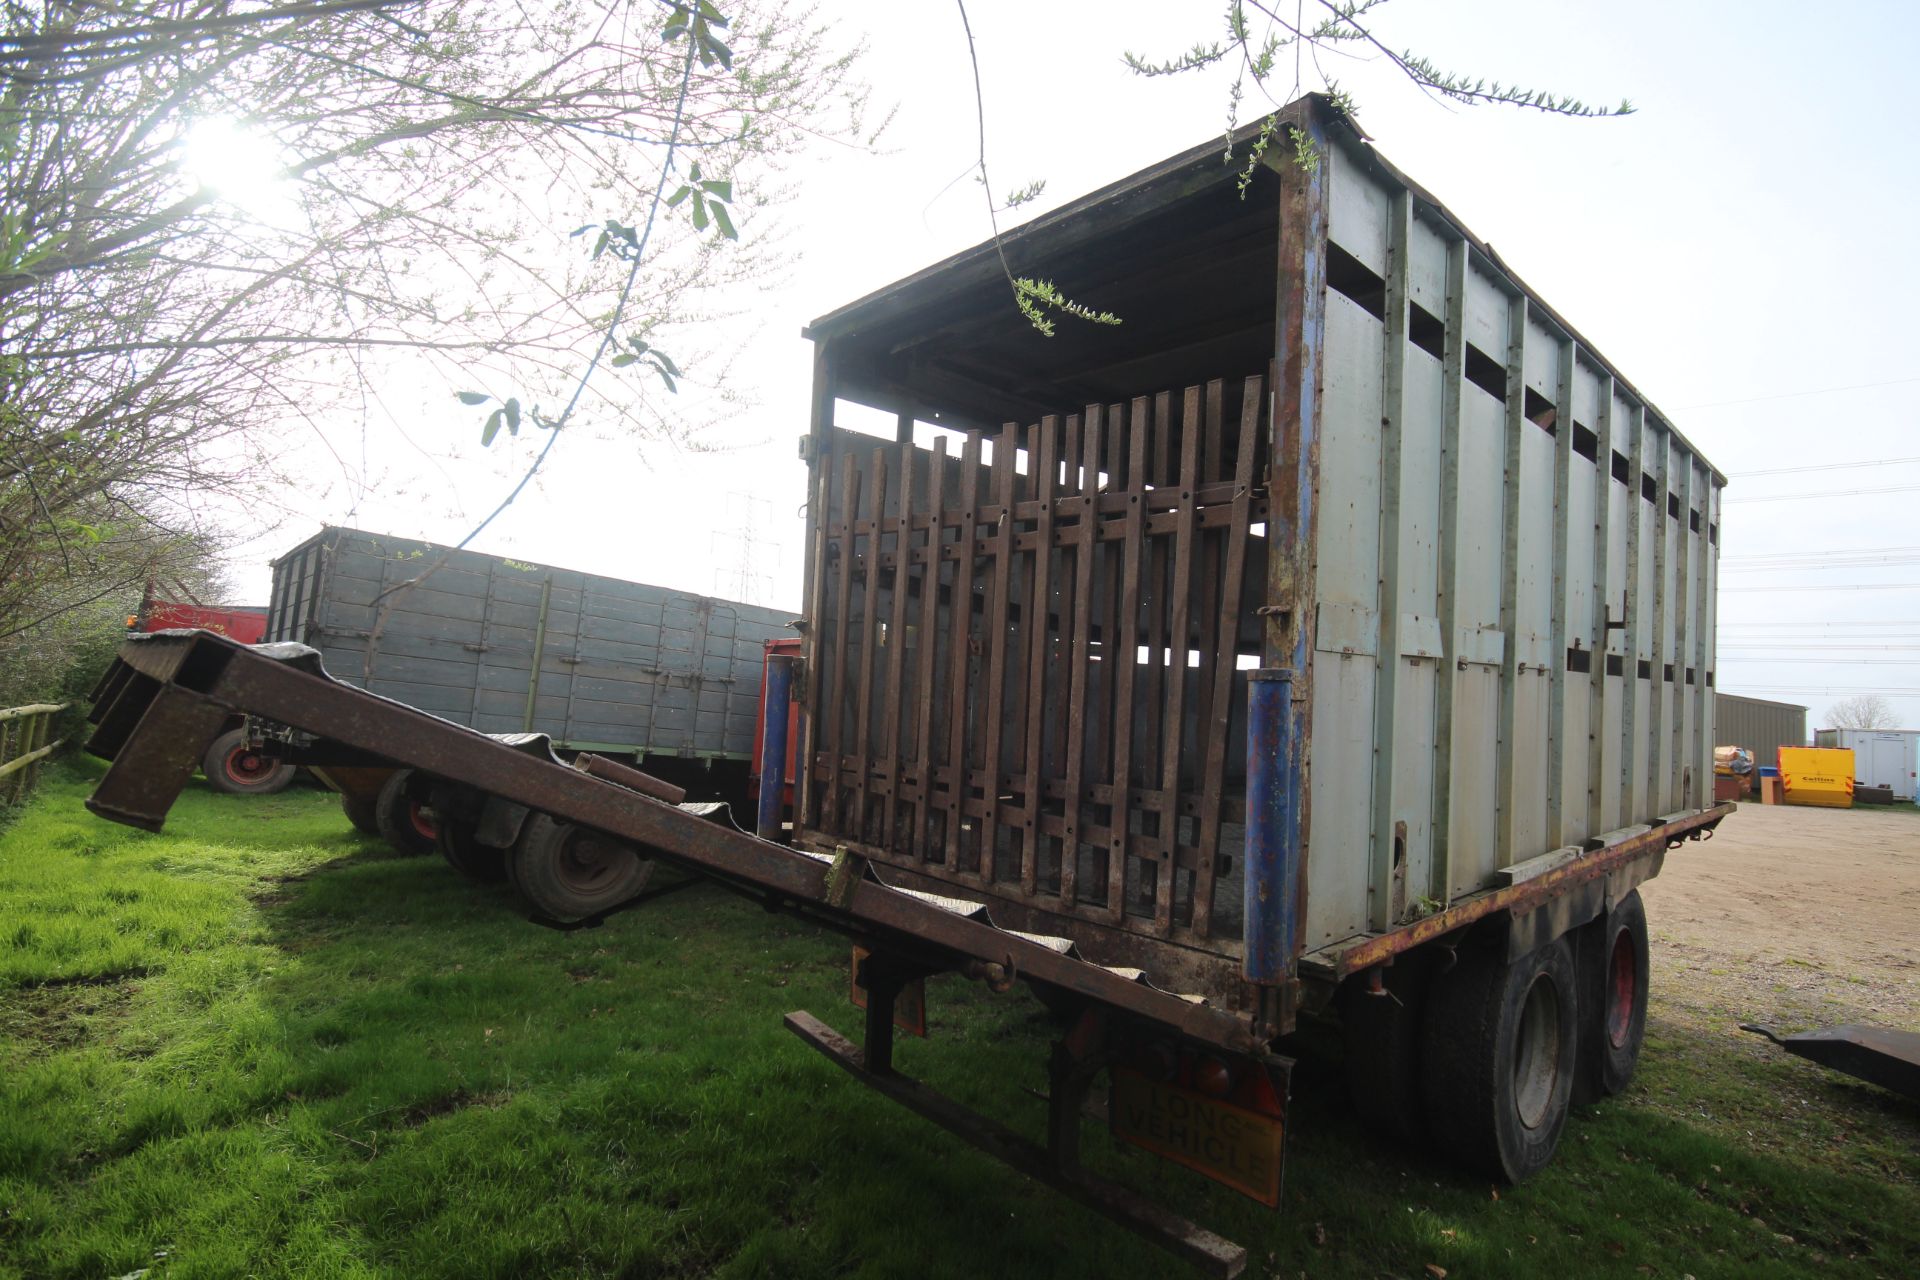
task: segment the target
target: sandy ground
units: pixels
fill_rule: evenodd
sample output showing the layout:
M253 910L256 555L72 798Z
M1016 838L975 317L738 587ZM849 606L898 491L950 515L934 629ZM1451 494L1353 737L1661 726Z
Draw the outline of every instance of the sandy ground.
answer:
M1642 888L1651 934L1654 1004L1669 1006L1686 1021L1767 1023L1788 1032L1845 1022L1872 1022L1920 1032L1920 813L1864 807L1847 811L1747 803L1722 823L1714 838L1669 852L1661 875Z

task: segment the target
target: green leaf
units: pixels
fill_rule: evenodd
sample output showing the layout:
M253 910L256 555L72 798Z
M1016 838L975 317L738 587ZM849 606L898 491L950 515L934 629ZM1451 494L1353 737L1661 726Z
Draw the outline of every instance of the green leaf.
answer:
M670 393L677 394L677 387L674 377L670 375L666 369L656 366L656 370L666 386Z
M692 219L695 229L704 231L708 223L708 218L706 202L702 196L696 194L693 199L692 212Z
M516 435L520 424L521 416L520 402L515 398L511 398L505 402L504 410L508 427L510 434Z
M709 195L724 201L731 202L731 180L709 180L700 184Z
M701 173L699 161L695 161L691 163L689 170L689 182L699 182Z
M668 372L676 376L681 376L681 371L675 362L663 352L657 350L652 353L655 361Z
M650 346L640 338L636 336L629 336L628 343L636 355L641 355L646 353Z
M477 406L485 403L492 398L484 393L468 391L457 392L460 401L464 404L471 406Z
M665 201L668 207L676 207L692 193L692 188L687 185L683 185Z
M728 21L710 0L699 0L698 9L701 16L711 25L723 27L728 26Z
M496 409L488 418L483 429L481 440L483 447L490 446L496 436L502 420L503 410Z
M738 236L724 205L716 202L712 206L712 215L720 232L727 240L737 240Z
M702 61L704 66L716 61L725 69L731 70L732 56L730 48L718 40L710 37L703 42L702 51Z
M637 355L628 353L623 353L613 356L610 363L613 368L621 368L629 366L635 363L641 358Z

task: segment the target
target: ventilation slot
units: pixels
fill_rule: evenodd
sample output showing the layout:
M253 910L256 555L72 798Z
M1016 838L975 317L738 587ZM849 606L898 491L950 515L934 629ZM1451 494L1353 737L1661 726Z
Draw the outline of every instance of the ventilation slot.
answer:
M1688 518L1688 526L1691 533L1698 534L1700 531L1700 516L1697 510L1689 509Z
M1673 683L1675 679L1675 665L1670 663L1664 665L1664 682L1669 683Z
M1709 669L1705 674L1705 683L1708 688L1713 688L1715 685L1715 674L1713 670Z
M1530 422L1544 430L1550 435L1556 434L1557 412L1555 405L1531 388L1525 388L1523 395L1523 414Z
M1691 686L1695 684L1696 680L1696 670L1690 667L1685 669L1685 684Z
M1641 475L1641 495L1643 500L1650 504L1657 504L1658 487L1652 475L1643 471Z
M1628 459L1618 451L1613 451L1611 455L1611 472L1613 480L1625 487L1630 484L1631 467Z
M1624 661L1622 655L1609 653L1606 657L1605 664L1605 675L1610 676L1622 676L1624 671Z
M1572 445L1573 451L1591 462L1597 462L1598 441L1596 434L1576 421L1574 425L1574 432Z
M1708 529L1708 539L1710 544L1717 547L1718 543L1718 527L1717 523L1710 523Z
M1506 394L1506 372L1504 366L1469 342L1466 348L1464 364L1466 380L1496 400L1504 402Z
M1670 492L1667 501L1667 511L1669 518L1677 522L1680 518L1680 503L1678 495Z
M1409 343L1438 360L1444 360L1444 323L1416 303L1409 303Z
M1637 677L1641 680L1651 680L1651 664L1649 660L1642 659L1637 661Z
M1590 673L1591 669L1590 660L1592 652L1576 647L1566 651L1566 669L1572 673Z
M1376 319L1385 321L1385 282L1362 263L1337 245L1330 244L1327 265L1327 286L1351 300Z

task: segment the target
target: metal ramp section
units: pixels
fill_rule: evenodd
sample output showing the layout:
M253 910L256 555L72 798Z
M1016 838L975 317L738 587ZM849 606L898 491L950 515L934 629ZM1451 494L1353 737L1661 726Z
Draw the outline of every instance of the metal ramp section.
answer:
M88 751L111 762L86 806L107 819L157 832L220 727L236 712L271 720L381 764L400 766L644 846L656 857L718 881L772 909L804 917L853 937L872 952L861 976L869 993L865 1049L854 1048L805 1012L789 1015L788 1027L856 1077L988 1152L1218 1276L1234 1276L1245 1266L1245 1250L1079 1168L1077 1128L1091 1085L1121 1046L1151 1038L1255 1061L1274 1078L1282 1102L1291 1062L1269 1054L1251 1018L1157 988L1139 969L1101 967L1081 959L1069 940L998 929L980 904L887 886L859 854L824 856L794 850L557 760L543 740L500 740L331 679L304 645L245 647L208 631L132 637L97 687ZM893 1071L891 1055L894 996L917 976L958 971L1001 992L1024 980L1056 1007L1074 1011L1074 1029L1052 1055L1047 1143L1040 1147Z

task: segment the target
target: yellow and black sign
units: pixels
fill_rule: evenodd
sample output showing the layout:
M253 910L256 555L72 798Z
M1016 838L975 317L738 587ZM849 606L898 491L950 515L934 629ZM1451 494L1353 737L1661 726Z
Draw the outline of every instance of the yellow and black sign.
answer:
M1111 1071L1110 1126L1116 1137L1202 1173L1272 1208L1279 1202L1283 1156L1283 1122L1279 1117L1250 1110L1175 1083L1155 1081L1137 1071L1117 1066Z

